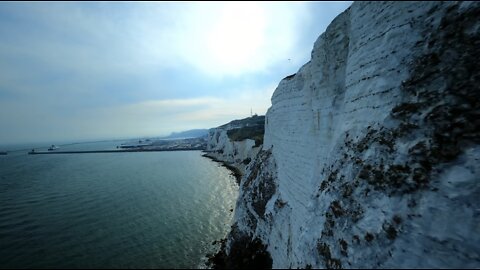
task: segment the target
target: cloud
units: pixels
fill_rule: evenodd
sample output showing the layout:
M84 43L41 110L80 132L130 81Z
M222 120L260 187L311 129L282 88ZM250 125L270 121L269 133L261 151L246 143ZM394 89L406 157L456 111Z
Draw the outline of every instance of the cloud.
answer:
M215 127L235 119L242 118L250 116L250 113L264 115L270 106L270 98L275 88L275 85L268 85L261 88L240 88L233 91L239 94L231 96L222 99L218 99L214 102L209 103L209 108L201 108L193 112L186 112L178 115L178 119L182 121L197 121L210 123L211 127Z
M91 108L58 114L56 108L32 102L19 104L10 102L6 103L0 102L0 122L3 123L0 139L3 143L21 140L28 141L64 141L66 137L70 141L89 139L122 138L141 136L155 136L166 135L173 131L179 131L197 128L208 128L215 127L235 119L242 118L250 116L250 109L256 114L264 114L270 105L269 99L274 88L270 85L260 89L235 89L241 94L224 98L210 97L179 99L149 100L130 104ZM15 114L9 113L14 110Z
M135 16L135 23L131 25L131 30L135 33L141 53L146 54L153 63L173 66L178 65L189 65L208 76L220 77L225 76L237 76L241 74L263 71L280 60L284 60L289 51L294 50L293 42L302 33L298 26L308 18L308 5L304 3L287 4L283 3L239 2L228 2L216 3L181 3L167 7L156 5L148 5L135 10L143 15ZM171 14L176 14L173 19Z
M14 22L3 23L4 27L0 27L2 34L10 36L10 42L4 41L0 43L0 53L13 55L35 60L41 64L59 69L65 69L84 73L106 75L120 72L135 73L154 67L170 68L190 65L206 75L219 76L236 75L263 71L296 55L300 40L314 20L333 16L329 14L312 14L310 10L312 4L304 2L292 3L237 2L183 3L132 3L112 4L67 2L63 3L17 3L7 10L14 14Z
M270 97L280 79L294 72L308 60L314 40L335 14L348 4L333 4L339 8L322 10L319 3L210 2L206 3L182 2L143 3L65 2L38 3L34 2L4 3L0 4L0 106L0 141L30 140L100 138L142 135L159 135L184 129L212 127L250 114L250 109L262 115L270 105Z
M117 134L124 134L124 136L154 136L165 135L173 131L179 131L196 128L209 128L217 126L238 118L250 117L250 108L253 113L264 114L270 105L269 100L274 88L268 86L263 89L245 89L239 90L240 95L223 98L209 97L186 99L152 100L121 106L115 106L85 111L73 121L78 125L75 129L85 131L96 129L101 132L103 137L111 137Z
M15 36L15 44L1 44L0 51L35 59L42 64L61 69L105 75L112 72L133 72L154 66L164 68L190 65L206 75L217 76L237 75L262 71L287 57L294 47L291 41L297 40L301 32L298 27L308 16L308 4L302 3L223 2L225 3L148 3L121 5L115 8L108 6L101 8L96 5L69 3L20 3L17 8L19 21L31 20L36 24L34 28L15 33L11 29L10 34ZM101 10L111 8L115 15L107 17Z
M6 88L22 92L35 91L35 85L47 85L53 92L66 88L81 91L99 92L99 87L113 81L144 76L161 76L162 72L173 70L195 72L218 79L231 76L249 76L285 62L295 49L293 43L301 33L299 26L306 17L306 5L301 3L291 5L280 3L175 3L105 4L73 3L17 3L0 5L9 16L0 19L0 33L4 38L0 43L0 69L4 75L0 82Z

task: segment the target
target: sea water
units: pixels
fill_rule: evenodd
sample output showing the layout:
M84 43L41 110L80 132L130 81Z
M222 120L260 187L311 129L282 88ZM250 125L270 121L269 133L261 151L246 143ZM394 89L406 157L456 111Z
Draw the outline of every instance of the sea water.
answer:
M200 151L112 153L84 154L28 155L23 151L10 152L7 156L0 156L0 268L192 268L201 267L206 254L213 251L212 241L225 237L232 220L234 206L239 190L229 171L201 155ZM113 149L118 142L103 142L63 146L60 150L80 150Z

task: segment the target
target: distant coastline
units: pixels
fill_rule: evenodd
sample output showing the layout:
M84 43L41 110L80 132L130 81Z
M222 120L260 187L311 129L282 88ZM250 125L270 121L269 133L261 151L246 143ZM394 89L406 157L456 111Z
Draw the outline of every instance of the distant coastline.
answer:
M196 148L194 147L190 148L186 148L164 149L144 149L140 148L132 149L110 150L97 150L75 151L43 151L39 152L33 151L28 152L29 155L50 154L73 154L94 153L110 153L131 152L155 152L176 151L194 151L203 150L203 148L199 147Z

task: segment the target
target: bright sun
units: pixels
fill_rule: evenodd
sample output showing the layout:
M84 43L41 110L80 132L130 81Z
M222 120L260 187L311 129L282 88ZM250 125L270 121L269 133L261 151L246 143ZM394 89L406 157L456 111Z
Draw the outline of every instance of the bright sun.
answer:
M264 44L265 30L266 26L265 13L262 7L256 3L242 2L244 3L227 3L222 9L215 24L208 34L207 45L208 54L217 65L228 70L240 70L249 69L248 65L255 65L255 60Z

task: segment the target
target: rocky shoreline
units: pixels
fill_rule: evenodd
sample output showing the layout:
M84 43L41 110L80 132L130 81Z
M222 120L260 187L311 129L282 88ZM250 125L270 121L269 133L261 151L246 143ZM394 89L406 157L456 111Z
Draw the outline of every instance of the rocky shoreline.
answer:
M267 250L267 246L258 238L252 240L250 236L244 234L238 229L238 225L234 222L229 231L229 235L222 239L214 241L212 245L219 245L218 251L212 254L206 254L206 266L213 269L248 269L253 268L272 269L272 258ZM241 189L241 182L242 178L246 172L242 172L242 169L246 170L251 160L244 162L240 165L236 163L229 162L223 159L225 153L217 153L213 151L202 151L205 153L202 156L210 159L221 164L223 166L231 171L233 176L236 178L236 182ZM227 240L229 238L235 238L235 240L229 244Z
M222 160L220 160L215 157L209 153L204 151L205 154L201 155L204 157L211 159L212 161L220 163L222 166L230 170L233 176L235 177L236 181L237 184L240 185L241 177L242 179L243 175L240 169L233 164L227 162Z

